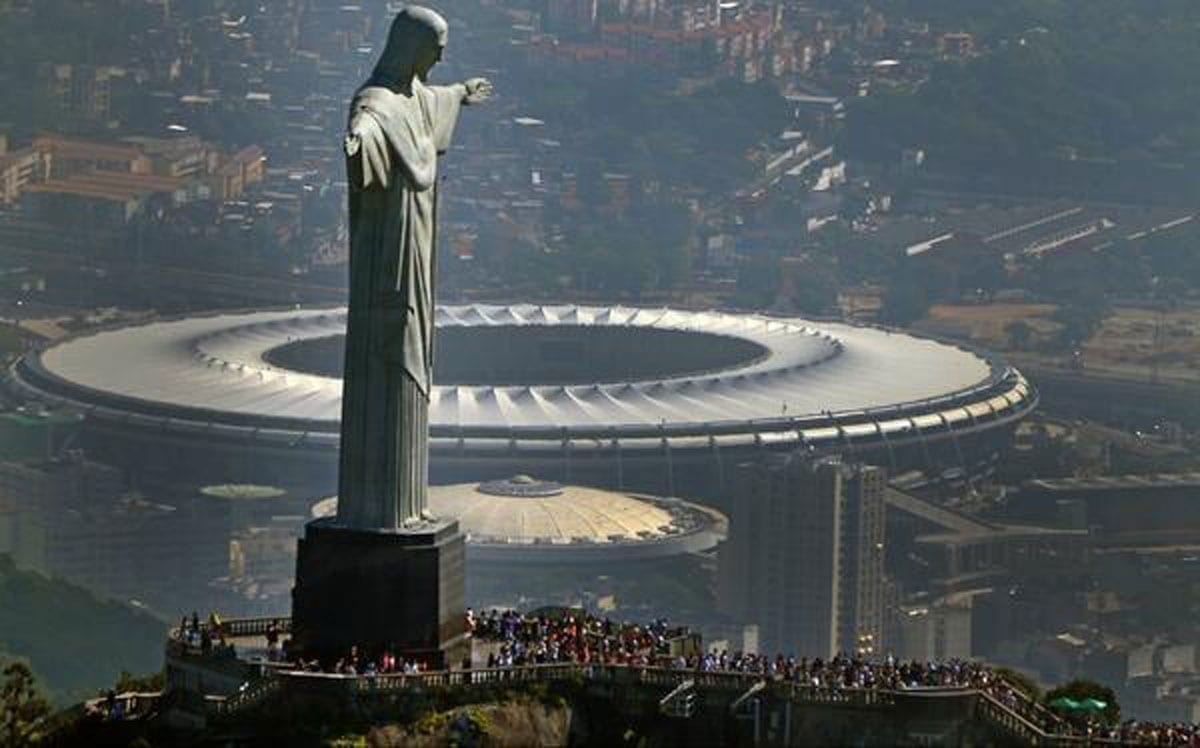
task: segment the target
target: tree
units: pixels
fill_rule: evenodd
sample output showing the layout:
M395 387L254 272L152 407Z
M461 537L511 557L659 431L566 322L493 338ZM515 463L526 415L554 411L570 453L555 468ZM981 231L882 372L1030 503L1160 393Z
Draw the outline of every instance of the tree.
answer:
M14 661L3 669L4 682L0 687L0 748L24 748L38 741L41 723L50 713L50 705L38 692L32 672L24 662Z
M998 667L993 669L994 674L1001 678L1015 689L1023 694L1027 697L1035 701L1041 699L1041 690L1037 683L1031 677L1020 671L1005 667Z
M774 304L780 288L779 258L768 252L760 251L743 258L738 269L735 303L741 307L760 309L769 307Z
M1004 330L1009 339L1010 347L1015 350L1025 350L1032 338L1033 328L1023 320L1015 320L1005 325Z
M144 613L111 601L100 601L84 589L59 580L17 569L8 555L0 554L0 646L0 650L20 659L37 672L39 686L48 698L60 703L71 703L94 695L97 688L111 684L124 667L139 672L150 672L162 666L161 640L165 632L164 623ZM3 658L0 667L10 659Z
M1093 699L1106 703L1106 708L1098 714L1107 724L1116 724L1120 718L1120 708L1113 689L1097 682L1085 679L1074 679L1047 692L1043 698L1043 703L1049 705L1058 699L1065 698L1080 702L1086 699Z
M881 319L888 324L900 326L906 326L923 317L931 305L929 295L925 288L914 283L899 281L889 286L886 291L880 313Z
M828 315L836 310L838 298L838 282L832 270L828 265L808 260L797 262L785 262L779 271L783 275L781 293L787 293L786 301L796 310L805 315Z
M1062 324L1062 328L1058 333L1060 342L1065 346L1072 348L1076 347L1087 341L1099 328L1108 311L1102 304L1090 300L1065 304L1059 307L1053 314L1054 320Z
M129 672L123 670L118 677L114 689L117 693L136 692L152 692L164 690L165 685L165 670L146 675L136 676Z

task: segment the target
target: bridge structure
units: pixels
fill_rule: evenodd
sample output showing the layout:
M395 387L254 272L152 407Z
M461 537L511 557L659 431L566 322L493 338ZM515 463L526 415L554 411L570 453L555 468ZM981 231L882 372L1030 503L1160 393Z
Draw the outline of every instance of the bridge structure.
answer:
M701 670L681 667L575 662L403 673L349 674L307 671L292 663L268 659L264 639L269 629L286 636L291 623L289 618L228 619L220 624L225 644L201 649L174 630L166 646L167 686L157 697L137 693L123 712L124 718L169 711L175 723L200 729L209 724L229 724L276 699L312 699L361 707L395 703L405 695L423 696L451 692L468 696L475 692L485 699L489 693L539 684L583 684L591 693L627 701L633 697L665 719L686 720L715 717L749 722L746 731L755 745L802 745L806 724L842 720L904 721L908 737L933 745L955 743L964 723L980 725L991 735L1014 744L1048 746L1116 745L1120 742L1071 734L1065 721L1002 681L987 689L962 686L891 689L818 686L755 672Z

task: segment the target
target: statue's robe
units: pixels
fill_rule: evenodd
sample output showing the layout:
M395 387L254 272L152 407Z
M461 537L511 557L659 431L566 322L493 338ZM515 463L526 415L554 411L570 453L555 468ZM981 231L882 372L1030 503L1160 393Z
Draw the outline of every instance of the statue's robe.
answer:
M358 147L347 146L350 214L350 296L342 407L338 523L356 528L398 528L419 518L425 512L428 471L428 407L432 381L437 156L448 149L463 97L459 88L428 86L415 79L407 93L368 83L352 100L349 127Z

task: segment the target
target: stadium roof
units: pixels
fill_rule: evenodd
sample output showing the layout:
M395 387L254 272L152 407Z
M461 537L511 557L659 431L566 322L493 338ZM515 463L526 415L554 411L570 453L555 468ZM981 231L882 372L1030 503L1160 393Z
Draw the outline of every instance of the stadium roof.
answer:
M468 305L439 307L437 326L483 328L497 337L479 344L502 348L513 326L577 338L581 347L593 345L589 328L619 328L660 375L568 384L472 384L434 387L430 424L434 437L511 439L532 438L652 439L691 435L711 438L769 432L801 434L808 440L940 429L1031 406L1037 396L1017 372L976 352L924 338L867 327L740 314L617 307ZM298 341L326 339L344 334L345 309L313 309L213 315L153 322L88 334L63 341L24 361L15 374L27 393L94 409L96 413L269 429L336 434L340 414L341 380L283 368L268 361L268 353ZM760 353L705 371L672 364L690 350L717 350L731 341ZM674 331L670 339L650 336L653 331Z

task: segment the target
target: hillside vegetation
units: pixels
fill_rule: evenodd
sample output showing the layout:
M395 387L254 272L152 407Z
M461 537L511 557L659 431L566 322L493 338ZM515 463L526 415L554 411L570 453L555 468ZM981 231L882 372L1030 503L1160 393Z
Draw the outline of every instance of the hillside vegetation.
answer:
M1200 156L1200 88L1193 72L1200 59L1200 4L1182 0L1147 0L1135 4L1118 0L1002 0L990 3L932 0L894 0L882 3L885 10L931 21L938 28L961 28L978 32L986 53L965 63L947 62L935 66L927 83L915 91L884 94L856 101L850 119L849 146L862 157L892 159L902 147L926 147L963 167L1025 160L1071 147L1080 157L1158 163L1191 162Z
M9 557L0 555L0 645L0 662L16 659L27 660L50 699L61 705L94 696L97 690L112 685L123 671L138 673L156 672L162 668L162 649L166 625L151 616L117 603L102 601L80 587L34 573L18 570Z

